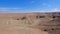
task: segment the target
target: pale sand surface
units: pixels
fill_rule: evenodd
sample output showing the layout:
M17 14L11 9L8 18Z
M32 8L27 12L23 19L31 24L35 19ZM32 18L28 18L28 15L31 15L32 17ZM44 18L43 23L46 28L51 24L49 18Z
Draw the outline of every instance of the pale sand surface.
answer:
M4 27L0 27L0 34L48 34L48 32L41 31L41 30L28 27L23 26L25 27L19 26L2 26Z

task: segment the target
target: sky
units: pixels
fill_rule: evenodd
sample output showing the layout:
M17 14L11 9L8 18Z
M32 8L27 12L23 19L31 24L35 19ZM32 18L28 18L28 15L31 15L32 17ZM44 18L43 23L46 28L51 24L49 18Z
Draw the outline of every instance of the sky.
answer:
M32 12L60 12L60 0L0 0L0 13L19 13Z

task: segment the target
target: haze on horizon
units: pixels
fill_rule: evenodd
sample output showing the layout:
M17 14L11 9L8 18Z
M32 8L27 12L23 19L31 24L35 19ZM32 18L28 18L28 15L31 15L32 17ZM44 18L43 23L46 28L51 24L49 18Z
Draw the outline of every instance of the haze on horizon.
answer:
M0 13L19 13L32 12L60 12L60 0L0 0Z

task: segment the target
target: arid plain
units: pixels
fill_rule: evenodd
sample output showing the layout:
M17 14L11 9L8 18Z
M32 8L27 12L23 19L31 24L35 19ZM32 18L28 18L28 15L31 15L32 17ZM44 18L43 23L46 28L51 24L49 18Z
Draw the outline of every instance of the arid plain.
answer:
M16 13L12 14L0 14L0 34L60 34L60 12L54 12L52 13L18 13L14 14Z

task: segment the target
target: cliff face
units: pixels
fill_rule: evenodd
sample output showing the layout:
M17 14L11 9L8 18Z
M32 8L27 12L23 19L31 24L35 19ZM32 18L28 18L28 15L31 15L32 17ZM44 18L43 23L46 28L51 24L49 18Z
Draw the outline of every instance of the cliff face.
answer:
M60 30L59 27L60 29L60 13L59 12L55 12L53 13L31 13L19 14L0 14L0 28L4 27L4 26L8 27L13 26L19 26L26 27L24 26L34 28L44 31L49 33L47 34L57 34L57 30L58 32L58 34L59 34Z

